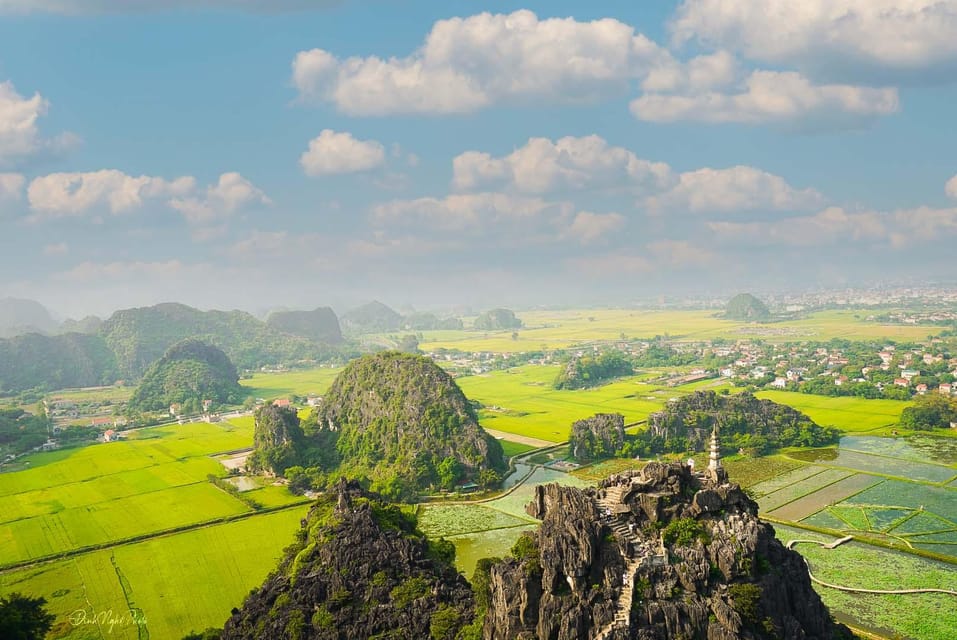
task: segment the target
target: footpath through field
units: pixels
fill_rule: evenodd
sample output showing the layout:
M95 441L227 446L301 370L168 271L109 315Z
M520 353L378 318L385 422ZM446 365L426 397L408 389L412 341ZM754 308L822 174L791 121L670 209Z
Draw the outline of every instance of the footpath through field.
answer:
M504 439L509 441L527 445L537 448L550 447L560 443L535 438L492 429L484 427L484 430L490 435L497 439Z

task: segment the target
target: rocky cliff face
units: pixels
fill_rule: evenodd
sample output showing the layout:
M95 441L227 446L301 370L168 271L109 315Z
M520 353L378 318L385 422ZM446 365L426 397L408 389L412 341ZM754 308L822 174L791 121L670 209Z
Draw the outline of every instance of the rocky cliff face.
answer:
M280 638L335 640L376 638L400 640L453 640L473 619L474 602L470 585L450 564L447 548L431 543L415 530L413 521L393 505L386 504L360 489L358 484L341 481L336 490L320 498L304 522L296 543L287 549L282 563L227 621L222 636L223 640L274 640Z
M485 639L616 640L718 640L749 639L806 640L851 637L844 626L836 625L813 589L801 557L776 540L771 526L757 520L757 505L736 485L728 483L723 470L696 475L685 465L651 463L642 471L605 480L598 489L578 489L553 485L539 487L527 512L543 521L526 556L507 560L491 568L489 602L483 633Z

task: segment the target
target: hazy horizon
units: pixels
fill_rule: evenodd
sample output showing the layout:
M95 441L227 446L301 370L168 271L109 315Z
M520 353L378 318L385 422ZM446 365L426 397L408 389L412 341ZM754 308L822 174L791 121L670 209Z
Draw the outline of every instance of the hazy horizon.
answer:
M816 2L797 5L779 0L731 5L713 0L583 5L568 1L497 4L493 14L482 3L236 2L212 0L191 11L180 1L146 0L134 9L115 1L0 0L0 234L9 240L0 257L0 295L36 299L60 316L107 315L115 309L175 301L206 309L347 308L375 298L396 307L626 305L660 296L709 295L907 283L917 286L952 279L957 222L957 135L948 106L957 104L957 7L953 2Z

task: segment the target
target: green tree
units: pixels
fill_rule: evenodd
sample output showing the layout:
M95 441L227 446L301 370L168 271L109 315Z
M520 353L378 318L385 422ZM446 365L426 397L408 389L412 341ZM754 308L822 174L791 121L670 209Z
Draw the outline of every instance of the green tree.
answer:
M436 470L440 485L447 489L452 489L461 476L462 469L460 464L456 458L452 456L447 456L436 466Z
M38 640L44 638L52 627L55 617L45 609L46 600L42 597L34 598L15 592L0 598L0 638L7 640Z

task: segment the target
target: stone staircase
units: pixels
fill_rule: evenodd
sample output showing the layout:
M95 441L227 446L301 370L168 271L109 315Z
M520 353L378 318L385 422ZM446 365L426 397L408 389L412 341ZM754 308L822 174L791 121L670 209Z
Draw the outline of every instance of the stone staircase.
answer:
M627 630L630 626L631 612L633 597L633 584L635 573L645 558L643 553L638 552L633 558L626 556L626 565L622 581L622 589L616 604L616 611L614 619L599 630L595 636L595 640L608 640L615 629ZM630 529L625 519L616 513L616 508L621 505L622 497L628 489L628 485L619 484L606 488L602 497L597 500L601 511L601 520L612 529L617 539L625 542L624 548L630 551L638 549L640 540Z

